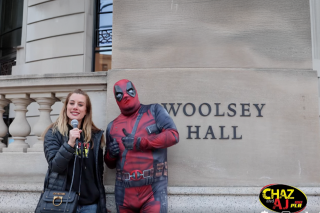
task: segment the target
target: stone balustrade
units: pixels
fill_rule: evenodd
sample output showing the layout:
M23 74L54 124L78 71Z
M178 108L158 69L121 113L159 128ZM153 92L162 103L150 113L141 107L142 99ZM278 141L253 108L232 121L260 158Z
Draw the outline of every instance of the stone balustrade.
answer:
M57 74L33 75L0 76L0 152L6 153L7 152L43 152L43 143L41 136L43 132L52 122L50 115L54 103L58 101L64 102L69 92L79 88L85 91L95 99L106 91L107 85L107 72L97 72L93 73L79 73ZM39 104L39 118L33 127L29 125L26 115L28 105L34 102ZM15 117L8 129L3 120L4 107L6 107L10 102L14 105ZM30 135L31 130L37 137L38 141L31 147L26 143L26 137ZM6 147L2 141L8 131L11 134L13 141ZM104 120L103 118L99 117L100 121L94 121L103 124Z

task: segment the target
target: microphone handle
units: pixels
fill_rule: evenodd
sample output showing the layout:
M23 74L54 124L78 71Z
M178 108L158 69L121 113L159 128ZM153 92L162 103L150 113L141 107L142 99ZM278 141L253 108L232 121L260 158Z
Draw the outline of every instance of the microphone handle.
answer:
M83 152L82 154L83 150L83 144L80 140L80 148L79 145L79 140L80 139L76 138L76 146L77 154L81 154L82 156Z
M77 137L76 139L75 143L76 141L76 144L77 154L79 149L78 143L79 145L79 141Z
M80 140L80 148L79 145L79 140L77 137L75 143L76 141L76 150L77 154L81 153L82 155L82 144Z

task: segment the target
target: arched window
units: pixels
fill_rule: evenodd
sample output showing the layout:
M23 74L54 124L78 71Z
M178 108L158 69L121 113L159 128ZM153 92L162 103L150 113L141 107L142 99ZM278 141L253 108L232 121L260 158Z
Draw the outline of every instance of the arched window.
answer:
M113 10L113 0L96 0L96 10L95 31L95 35L94 40L95 38L94 56L93 71L105 71L110 70L112 66L111 61L112 63L112 32Z

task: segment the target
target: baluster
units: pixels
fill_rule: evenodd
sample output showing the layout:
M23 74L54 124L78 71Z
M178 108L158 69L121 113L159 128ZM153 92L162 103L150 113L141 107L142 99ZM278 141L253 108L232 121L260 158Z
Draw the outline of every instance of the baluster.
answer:
M14 112L15 110L15 117L13 121L9 127L9 131L14 141L13 142L9 144L7 148L3 148L3 152L26 152L27 150L30 146L25 142L26 138L30 133L31 132L31 128L26 118L27 107L30 103L34 101L35 100L30 99L29 95L27 94L10 94L5 96L7 100L8 99L11 100L15 107Z
M64 103L69 93L70 92L57 92L59 93L55 93L55 96L59 99L60 99L62 103Z
M5 99L4 95L0 94L0 152L3 151L1 150L7 146L3 143L2 142L3 139L6 135L8 131L8 129L3 119L4 107L8 105L11 102L7 99Z
M52 106L57 100L54 95L53 93L32 93L34 94L30 94L30 97L35 100L40 105L39 110L40 112L39 119L35 125L33 127L33 132L37 137L37 141L33 146L32 148L28 148L27 152L43 152L43 141L42 137L41 137L43 133L52 122L50 115L50 113L52 110Z

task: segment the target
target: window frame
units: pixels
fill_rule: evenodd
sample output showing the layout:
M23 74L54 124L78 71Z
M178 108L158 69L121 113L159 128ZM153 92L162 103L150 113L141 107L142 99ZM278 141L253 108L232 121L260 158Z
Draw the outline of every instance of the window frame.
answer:
M109 11L100 12L100 4L101 0L95 0L94 3L94 19L93 38L93 47L92 54L93 58L92 63L92 72L95 72L96 67L95 66L96 58L96 54L100 52L111 52L111 56L112 54L112 29L113 25L112 24L110 25L103 26L103 28L100 28L100 22L99 22L101 13L102 14L110 14L110 12L113 16L113 9ZM107 31L107 35L109 33L110 38L111 36L111 40L110 44L108 44L100 46L99 41L100 36L99 32L101 32L102 31ZM111 3L104 5L102 9L111 5L113 5L113 0L112 3ZM96 48L107 48L102 50L101 49L97 50L96 49Z

